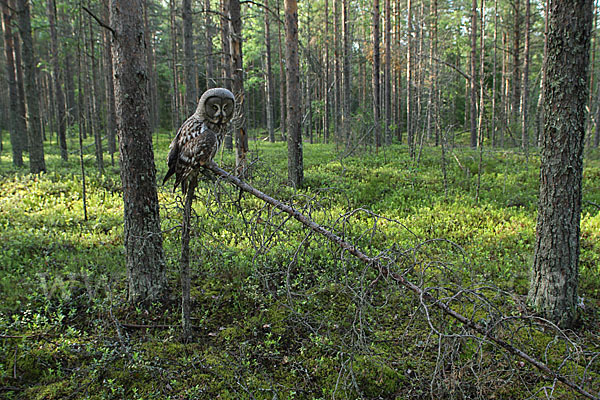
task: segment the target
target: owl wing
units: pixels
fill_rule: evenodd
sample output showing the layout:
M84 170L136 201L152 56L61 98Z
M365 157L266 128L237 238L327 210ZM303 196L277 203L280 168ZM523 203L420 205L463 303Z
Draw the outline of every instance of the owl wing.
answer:
M174 174L181 172L182 164L181 166L182 159L180 158L186 154L181 152L193 138L199 136L201 133L201 128L202 122L199 118L192 116L185 121L181 126L169 147L170 148L167 159L168 170L163 180L163 185ZM175 188L179 183L181 177L177 177Z

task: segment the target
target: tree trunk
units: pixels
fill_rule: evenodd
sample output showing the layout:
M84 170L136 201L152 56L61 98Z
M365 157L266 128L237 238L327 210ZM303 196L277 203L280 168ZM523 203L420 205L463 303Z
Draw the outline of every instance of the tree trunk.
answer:
M381 147L380 118L380 47L379 43L380 39L380 7L379 0L373 0L373 21L372 34L373 56L372 81L373 107L374 138L375 142L376 152L378 152L380 145Z
M521 129L522 137L521 141L522 147L525 153L528 160L529 135L528 134L528 103L529 81L530 37L530 0L525 0L525 39L523 59L522 91L521 110Z
M4 47L6 59L6 68L10 102L9 119L10 143L11 141L13 164L18 167L23 166L23 160L22 156L23 148L21 147L22 143L19 137L27 133L19 129L17 118L19 118L19 97L16 78L16 69L14 57L14 45L13 36L11 28L11 13L8 5L4 2L0 2L2 9L2 26L4 38Z
M303 156L301 122L301 102L298 47L298 10L296 0L285 0L284 4L285 12L286 54L287 107L288 155L288 177L289 183L293 188L298 188L302 185L303 179Z
M28 121L28 136L30 163L30 173L37 174L46 171L43 142L40 121L38 85L36 83L36 63L34 55L33 42L31 30L30 5L30 0L17 0L17 6L19 21L19 29L22 46L22 55L24 67L26 100Z
M544 97L545 89L547 78L547 70L546 66L547 60L547 46L549 11L549 0L546 0L545 5L545 12L544 44L544 48L543 53L541 77L540 84L540 93L538 98L537 109L537 114L536 123L537 127L536 132L536 143L540 147L543 134L544 124Z
M412 21L413 17L412 0L407 0L407 50L406 67L407 75L406 80L407 84L406 93L406 120L407 140L411 157L414 156L414 137L413 106L414 108L413 99L413 40L413 25Z
M274 143L275 139L273 113L273 81L272 70L271 47L270 21L269 14L270 10L268 0L265 0L265 35L266 57L266 77L265 81L266 85L266 116L269 141Z
M244 109L245 105L245 98L243 72L242 31L241 9L239 0L230 0L229 5L230 43L233 83L232 87L236 100L236 110L234 118L234 131L236 142L236 170L239 176L244 176L247 165L246 155L248 151L248 139L246 129L246 121Z
M18 137L19 147L24 151L28 151L27 119L26 106L26 99L24 83L24 77L22 57L19 35L15 32L13 32L14 52L14 61L16 66L15 70L16 74L16 81L18 93L18 113L16 119L17 127L17 131L21 132ZM14 0L9 3L14 5Z
M147 63L149 71L148 90L148 98L150 105L150 117L151 131L153 131L159 126L159 106L157 82L157 75L155 59L155 45L152 39L153 36L150 31L150 26L148 18L148 4L152 4L154 0L144 0L144 30L145 34L148 39L146 50Z
M342 0L343 51L343 88L342 111L342 128L347 147L350 144L351 136L351 124L350 120L352 87L351 78L351 68L350 64L351 60L350 54L351 50L350 25L349 16L349 0Z
M221 29L222 65L222 75L223 81L222 86L232 91L232 80L231 59L230 42L229 35L230 37L229 19L229 6L230 0L221 0L221 15L220 19ZM232 129L232 123L228 128L228 132L225 137L224 141L224 145L227 150L233 150Z
M589 52L592 21L592 0L576 0L567 2L555 1L550 4L547 69L548 81L545 92L545 123L541 156L540 187L535 252L528 298L530 303L542 316L555 322L561 327L572 327L576 320L578 299L577 295L581 204L585 113L588 85Z
M384 107L385 117L384 142L387 144L391 143L391 135L390 130L392 114L391 93L391 82L392 78L391 73L391 33L392 29L391 24L391 9L390 0L385 0L384 6L385 12L385 27L384 44L385 48L384 63Z
M494 0L494 20L493 53L492 76L492 93L491 116L490 118L491 122L491 127L490 131L491 141L491 146L496 147L496 98L497 92L496 88L497 84L496 85L497 76L496 78L497 66L497 43L498 21L498 0Z
M148 304L153 301L161 300L166 292L167 284L162 244L162 237L159 218L159 206L156 187L154 158L150 128L146 90L147 70L145 52L146 41L141 12L143 5L142 0L112 0L111 5L111 25L115 32L112 49L115 80L116 111L119 137L120 163L124 205L124 229L127 273L128 277L128 298L131 303L141 303Z
M64 94L62 88L62 77L59 59L60 51L58 41L56 25L56 7L55 0L47 0L48 21L50 30L53 75L54 97L57 110L57 133L59 140L60 155L63 161L68 161L68 155L66 137L66 115Z
M472 0L471 19L471 35L470 76L469 86L470 90L470 146L473 148L477 147L478 136L477 135L477 87L476 83L477 69L476 64L477 66L477 0Z
M66 45L63 52L65 71L64 81L65 85L65 94L67 125L69 126L73 125L76 120L76 112L75 89L74 81L75 73L73 63L74 57L72 49L72 45ZM73 39L73 34L71 22L71 18L67 16L65 12L61 11L59 15L62 22L62 37L67 42L71 42ZM108 13L106 19L108 22Z
M100 91L98 87L99 81L97 74L97 65L98 65L95 47L96 40L93 29L92 18L88 18L89 38L89 53L91 60L91 80L90 84L91 92L90 105L90 120L92 124L94 137L96 163L98 171L102 173L104 169L103 148L102 140L103 126L103 121L101 117L101 107L99 102L100 98ZM87 6L91 6L89 2Z
M519 116L520 109L519 109L521 98L521 91L520 55L521 27L520 4L520 0L514 0L514 14L513 37L513 47L512 52L513 56L512 75L513 92L512 93L512 108L510 111L509 123L514 122L515 118Z
M106 30L103 30L104 50L104 64L106 80L105 96L107 105L106 126L108 147L108 151L111 159L111 165L114 166L114 154L116 151L116 121L115 104L114 81L114 75L112 61L112 56L110 40L110 32ZM104 0L106 16L109 18L109 0Z
M171 33L170 38L171 51L172 83L171 103L172 129L174 134L180 125L180 110L179 95L178 74L177 67L178 63L177 48L177 31L175 17L175 0L170 0L170 29Z
M329 21L329 0L325 0L325 7L324 11L325 15L325 56L323 93L324 99L323 129L323 135L324 143L329 143L330 117L330 107L331 109L329 87L330 89L330 54L329 50L330 46Z
M282 43L283 41L281 31L281 23L277 23L278 35L278 46L280 81L279 89L280 109L280 128L281 138L286 141L286 131L287 127L286 114L286 89L285 85L286 81L286 78L284 70L284 58L285 56ZM276 0L277 6L277 15L280 16L280 1Z
M204 4L205 14L205 30L206 52L205 58L206 70L206 89L209 89L215 87L215 83L213 55L213 30L211 12L211 7L210 0L205 0Z
M184 114L187 116L194 112L196 108L198 100L196 85L196 67L194 59L193 34L193 19L191 5L191 0L182 0L182 7L183 33L184 61L185 83L185 105Z
M336 143L340 141L341 120L342 98L341 92L342 80L342 55L340 49L340 0L332 0L333 4L334 24L333 23L334 45L334 108L334 134L338 139Z

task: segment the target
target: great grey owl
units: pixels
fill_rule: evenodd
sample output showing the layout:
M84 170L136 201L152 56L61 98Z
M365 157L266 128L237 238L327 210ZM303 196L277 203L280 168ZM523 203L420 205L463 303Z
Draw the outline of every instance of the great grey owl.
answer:
M200 168L211 162L223 141L227 129L227 125L234 113L235 99L231 91L224 88L213 88L204 92L200 99L195 113L182 124L170 145L170 150L168 156L168 171L163 180L163 185L174 173L176 178L173 190L180 184L182 185L182 193L186 194L188 179L195 179Z

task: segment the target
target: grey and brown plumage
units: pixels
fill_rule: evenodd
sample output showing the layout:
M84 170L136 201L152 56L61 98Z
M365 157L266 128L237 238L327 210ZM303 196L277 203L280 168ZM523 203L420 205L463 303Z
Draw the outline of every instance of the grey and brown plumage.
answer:
M188 179L196 179L198 173L201 168L211 162L223 141L227 129L227 125L234 113L235 103L234 95L228 90L223 88L213 88L204 92L200 99L195 113L182 124L170 145L170 150L168 156L168 171L163 180L163 184L175 173L174 191L180 183L184 195L187 190Z

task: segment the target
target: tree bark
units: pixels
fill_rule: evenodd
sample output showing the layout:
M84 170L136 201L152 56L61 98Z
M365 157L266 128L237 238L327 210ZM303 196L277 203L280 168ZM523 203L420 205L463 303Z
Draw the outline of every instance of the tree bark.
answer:
M184 115L190 115L196 108L198 100L198 95L196 87L196 68L194 60L193 33L193 19L191 5L191 0L182 0L182 7L183 33L184 61L185 83L185 106Z
M521 108L521 129L522 137L521 141L522 147L525 153L528 160L529 139L528 130L529 121L528 120L528 110L529 78L530 44L530 0L525 0L525 40L523 58L522 93Z
M521 91L520 53L521 51L521 25L520 4L520 0L514 0L514 12L513 35L513 46L512 53L513 57L512 74L513 79L512 80L513 87L512 98L512 107L509 119L509 123L514 122L519 115L520 111Z
M111 0L111 25L115 32L113 39L113 67L115 75L115 85L116 111L119 137L120 167L123 188L125 245L128 282L128 298L131 303L141 303L148 304L153 301L161 301L167 288L159 214L159 206L156 187L156 175L150 128L147 98L147 70L145 54L146 39L144 33L142 14L143 5L142 0Z
M245 105L245 99L243 71L242 29L241 8L239 0L229 0L230 44L233 82L232 87L236 100L236 109L233 121L233 126L236 142L236 169L237 173L243 176L247 167L247 162L246 155L248 151L248 139L246 127L246 121L244 109Z
M380 119L380 40L380 5L379 0L373 0L373 11L372 34L373 56L372 81L373 109L374 137L374 142L377 153L381 144Z
M329 0L325 0L324 16L325 20L325 51L323 95L324 99L323 129L323 135L324 143L329 143L330 121L330 110L331 106L330 101L331 97L329 92L330 84L330 37L329 24L330 26L329 17Z
M104 66L106 73L106 83L105 94L107 106L106 125L108 147L108 151L111 159L111 165L114 165L114 154L116 151L116 119L115 104L114 81L114 74L113 70L110 32L106 30L103 31L104 49ZM109 0L104 0L105 6L105 12L108 19L109 17Z
M279 60L280 82L279 99L280 97L280 131L282 139L286 141L286 131L287 127L286 112L286 78L284 70L284 60L285 56L282 43L283 41L281 31L281 23L277 23L278 31L278 46ZM277 6L277 15L280 16L280 0L276 0Z
M287 144L288 150L288 180L290 185L295 188L299 188L302 184L303 180L303 156L301 122L301 102L298 47L298 10L296 0L284 0L285 16L286 48L286 70L287 92L287 122L288 140Z
M342 111L342 119L341 123L346 145L349 147L351 138L351 123L350 119L351 109L352 81L351 83L351 54L350 56L351 47L349 12L349 0L342 0L342 11L343 43L343 88Z
M340 49L340 0L333 0L333 11L334 17L333 30L334 42L333 40L334 50L334 104L333 108L334 114L334 134L337 139L336 144L340 141L341 119L342 99L341 91L342 81L342 55Z
M562 327L572 327L576 320L578 299L577 295L580 229L585 112L588 87L589 52L592 21L592 0L587 0L551 1L548 40L547 78L548 82L545 91L545 123L541 156L540 189L536 235L535 251L528 300L538 313Z
M413 21L412 23L413 15L412 0L407 0L407 46L406 69L407 73L406 80L407 84L406 95L406 120L407 140L411 157L414 156L414 130L413 113L414 115L413 106L414 108L413 99L414 95L413 90Z
M274 124L273 117L273 81L272 70L271 47L270 21L269 14L270 10L268 0L265 0L265 8L264 12L265 24L265 36L266 56L265 54L266 62L266 75L265 79L266 87L266 113L268 136L270 142L275 142Z
M206 74L206 89L209 89L215 87L214 64L213 59L214 59L213 52L213 30L211 9L211 5L210 0L205 0L204 4L205 14L205 30L206 52L205 58Z
M171 108L172 130L175 133L180 125L180 112L179 93L178 74L177 67L178 63L177 40L177 30L175 18L175 0L170 0L170 30L171 34L170 36L171 58L172 80L171 91L172 89L171 98Z
M30 4L30 0L17 0L17 5L19 24L19 30L22 46L22 55L24 67L26 100L28 121L28 136L30 163L30 173L37 174L46 171L42 133L40 122L39 100L38 87L36 83L36 72L37 68L34 54L32 34L31 31Z
M90 119L93 129L95 148L96 165L99 172L102 173L104 169L102 134L104 130L103 123L101 116L100 94L98 74L98 62L95 47L96 40L93 28L92 17L88 18L89 40L89 54L91 59L91 63L90 67L91 71L90 94L91 92L90 105ZM88 1L88 6L91 6Z
M477 147L478 142L477 127L477 78L476 80L477 72L477 0L472 0L471 19L471 33L470 37L471 41L470 66L470 78L469 82L470 94L470 146L473 148Z
M63 54L65 70L64 82L65 86L65 97L67 120L67 125L70 126L76 121L76 109L74 77L76 76L73 64L74 57L72 49L73 34L71 18L62 10L59 15L62 22L62 35L67 45L64 48ZM106 19L108 22L108 12L106 15Z
M384 109L385 117L384 142L388 145L391 141L391 134L390 130L392 114L391 90L391 82L392 78L391 71L391 37L392 33L391 16L391 9L390 0L385 0L384 6L385 12L385 25L384 44L385 48L384 63Z
M17 118L19 118L19 97L16 78L16 69L14 57L14 46L13 35L11 27L11 20L12 16L8 5L4 2L0 2L2 9L2 26L4 38L4 48L6 59L6 73L8 85L9 103L9 127L13 164L18 167L23 166L23 160L22 155L23 149L21 146L22 142L19 136L25 135L26 131L19 129Z
M63 161L68 161L68 155L66 137L66 118L65 99L62 87L62 76L59 59L60 51L58 41L56 25L56 7L55 0L47 0L48 21L50 30L51 45L54 94L54 98L56 103L57 113L57 133L59 140L60 155Z
M18 113L16 119L17 127L17 131L21 132L18 137L19 147L24 151L28 151L27 121L26 104L26 98L25 94L23 65L21 48L19 36L16 32L13 32L14 50L14 57L16 77L16 81L18 93ZM14 10L14 0L9 3L12 4Z

